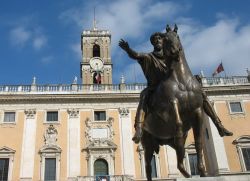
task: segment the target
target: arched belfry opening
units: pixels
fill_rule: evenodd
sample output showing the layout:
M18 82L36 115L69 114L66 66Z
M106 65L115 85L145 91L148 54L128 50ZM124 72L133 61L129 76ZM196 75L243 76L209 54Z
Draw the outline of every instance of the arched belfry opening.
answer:
M101 84L101 73L99 72L94 72L93 77L93 84Z
M108 166L108 164L106 160L104 159L97 159L94 163L94 175L99 176L109 175Z
M98 44L94 44L93 49L93 57L100 57L100 46Z

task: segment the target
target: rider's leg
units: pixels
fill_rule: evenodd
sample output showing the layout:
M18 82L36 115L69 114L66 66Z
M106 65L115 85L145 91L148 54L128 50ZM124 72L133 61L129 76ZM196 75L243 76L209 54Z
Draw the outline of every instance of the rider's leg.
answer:
M222 123L216 113L213 107L207 97L205 93L203 91L203 107L207 115L211 118L217 129L221 137L222 136L232 136L233 134L233 133L226 129L222 124Z
M135 133L132 139L137 145L139 143L142 136L142 126L145 115L145 113L143 109L141 108L143 107L138 106L137 111L136 117L135 119L135 123L134 128L135 126Z
M134 128L135 126L135 133L132 139L137 145L140 141L142 136L142 127L145 116L145 112L143 108L144 106L146 90L145 88L144 91L141 92L140 99L136 114Z

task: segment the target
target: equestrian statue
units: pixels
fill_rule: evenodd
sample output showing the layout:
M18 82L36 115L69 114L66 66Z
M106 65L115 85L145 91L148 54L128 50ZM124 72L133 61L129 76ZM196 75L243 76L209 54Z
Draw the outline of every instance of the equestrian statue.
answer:
M230 136L234 134L226 129L222 124L213 107L207 97L206 93L203 91L200 83L192 73L188 65L180 39L177 33L178 29L177 25L172 29L168 24L165 33L157 32L150 37L150 41L154 48L153 52L147 53L139 53L130 48L128 43L121 38L119 45L128 54L130 58L137 60L140 65L147 80L148 87L141 92L139 105L138 106L135 121L135 134L132 140L136 143L141 142L144 149L146 173L148 181L152 181L151 172L151 162L154 152L159 153L159 145L168 145L175 149L177 157L177 166L181 173L186 177L192 177L185 169L183 163L185 152L185 143L188 132L192 127L194 133L195 147L197 154L197 167L201 176L204 177L207 175L202 158L203 154L202 149L203 149L202 136L203 133L202 128L206 114L211 118L221 136Z

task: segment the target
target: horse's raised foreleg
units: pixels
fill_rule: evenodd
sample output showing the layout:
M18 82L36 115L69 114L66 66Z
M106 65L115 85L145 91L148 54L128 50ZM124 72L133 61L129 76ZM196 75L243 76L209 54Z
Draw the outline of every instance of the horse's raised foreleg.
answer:
M177 156L177 166L181 173L186 177L191 177L189 173L185 170L183 163L184 155L185 157L185 152L184 145L186 138L183 133L183 123L180 117L178 105L178 101L177 100L173 100L172 103L176 119L176 134L177 132L175 139L175 148Z
M197 166L200 173L200 176L203 177L207 176L203 162L203 158L202 146L203 148L202 141L202 134L201 136L202 130L202 124L204 120L204 114L202 109L201 108L197 110L196 111L197 117L195 124L193 125L193 129L195 142L195 146L197 154Z

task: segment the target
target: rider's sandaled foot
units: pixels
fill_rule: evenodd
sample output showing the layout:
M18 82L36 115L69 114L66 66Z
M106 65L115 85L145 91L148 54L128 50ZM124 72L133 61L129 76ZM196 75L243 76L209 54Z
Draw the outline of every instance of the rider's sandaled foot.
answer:
M141 130L139 130L137 129L134 136L133 137L132 139L137 145L141 140L142 135Z
M139 143L141 139L139 137L135 136L131 139L137 144Z
M224 127L220 127L219 132L219 133L221 137L226 136L231 136L234 134L225 128Z

